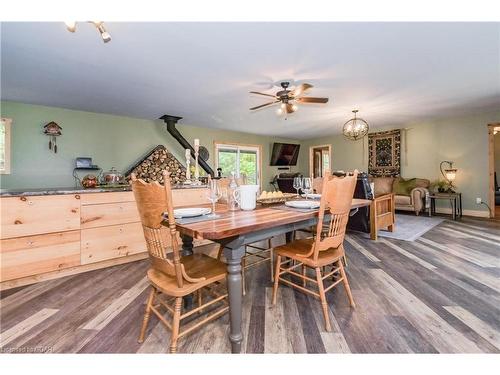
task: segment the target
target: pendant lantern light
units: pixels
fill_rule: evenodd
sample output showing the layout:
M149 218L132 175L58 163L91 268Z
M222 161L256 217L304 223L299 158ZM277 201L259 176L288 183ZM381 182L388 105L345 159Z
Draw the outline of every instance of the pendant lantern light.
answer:
M368 134L369 126L367 122L361 118L357 118L357 114L358 110L353 110L354 117L346 122L343 126L343 135L347 138L351 140L355 141L364 137Z

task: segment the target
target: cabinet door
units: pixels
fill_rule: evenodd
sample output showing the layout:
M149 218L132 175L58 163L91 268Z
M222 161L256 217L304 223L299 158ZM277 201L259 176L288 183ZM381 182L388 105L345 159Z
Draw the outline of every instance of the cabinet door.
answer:
M32 196L10 197L2 197L0 201L1 207L1 239L47 233L52 233L71 230L76 230L80 228L80 195L56 195L52 196Z
M7 239L1 240L1 247L0 251L1 263L0 281L10 280L33 275L49 272L80 265L80 230L71 231Z
M129 224L107 226L98 228L82 229L81 234L81 263L85 264L97 262L109 259L121 257L147 251L141 223L127 223Z
M84 229L135 222L139 222L140 220L139 214L137 209L136 202L129 202L113 203L93 205L86 205L82 206L81 223L81 228Z

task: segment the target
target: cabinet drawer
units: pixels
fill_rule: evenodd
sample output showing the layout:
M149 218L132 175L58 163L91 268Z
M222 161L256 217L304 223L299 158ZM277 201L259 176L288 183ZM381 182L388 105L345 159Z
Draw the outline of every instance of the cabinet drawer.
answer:
M38 196L4 197L0 199L1 209L1 238L9 238L79 229L80 227L80 195L57 195L53 196Z
M108 226L99 228L85 229L81 230L81 263L85 264L97 262L109 259L121 257L147 251L141 223L130 223L128 224Z
M113 203L94 205L88 205L82 206L81 221L81 228L84 229L135 222L139 222L140 220L139 214L135 202L122 202L120 203Z
M81 197L82 205L87 205L108 203L125 202L135 201L134 195L132 191L128 191L124 192L114 192L94 193L82 194Z
M1 262L1 277L0 281L10 280L57 270L80 265L80 230L72 231L30 236L1 240L1 248L0 252Z

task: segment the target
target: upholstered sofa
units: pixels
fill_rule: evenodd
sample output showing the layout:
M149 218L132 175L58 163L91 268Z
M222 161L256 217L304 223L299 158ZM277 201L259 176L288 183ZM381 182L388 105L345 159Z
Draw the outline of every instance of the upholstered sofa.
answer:
M397 210L414 211L416 215L428 208L427 199L429 192L430 180L417 178L410 185L415 187L403 194L401 192L398 188L399 192L395 194L395 209ZM402 182L408 183L409 179L402 179L399 177L370 177L370 182L374 182L374 193L376 197L381 195L395 192L395 184Z

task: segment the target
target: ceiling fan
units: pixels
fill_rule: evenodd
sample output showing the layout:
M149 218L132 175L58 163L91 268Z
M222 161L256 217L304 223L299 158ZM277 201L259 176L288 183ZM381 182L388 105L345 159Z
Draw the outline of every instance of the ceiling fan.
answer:
M292 90L288 89L290 82L280 82L280 84L283 90L279 91L274 95L254 91L250 91L251 94L255 94L274 98L273 101L257 106L250 108L250 110L254 110L280 103L281 105L277 112L280 114L284 113L289 114L295 112L298 108L297 103L317 103L324 104L328 102L328 98L313 97L303 96L307 91L313 87L311 84L306 83L302 83Z

